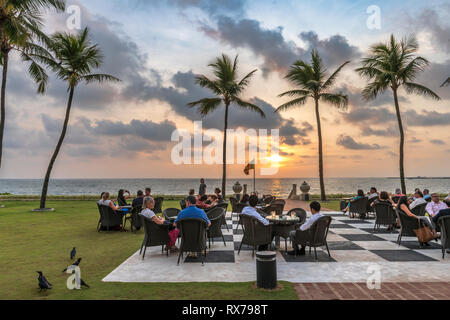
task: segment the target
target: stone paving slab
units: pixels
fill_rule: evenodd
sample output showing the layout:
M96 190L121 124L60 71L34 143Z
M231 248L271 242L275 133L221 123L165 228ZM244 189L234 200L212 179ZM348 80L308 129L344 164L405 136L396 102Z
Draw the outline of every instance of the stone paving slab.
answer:
M450 282L401 282L393 283L387 282L381 284L380 289L369 289L365 283L299 283L293 284L300 300L422 300L450 300Z
M368 276L367 270L369 266L378 265L382 274L383 281L450 281L450 254L443 260L439 242L433 242L431 246L422 248L414 237L403 237L404 246L395 243L398 236L398 231L386 232L386 227L375 231L367 227L374 224L374 219L365 219L363 223L354 223L359 219L352 219L337 212L325 212L334 218L328 237L331 259L327 253L326 248L317 248L318 262L314 257L314 250L302 257L293 257L285 254L285 240L281 239L277 257L278 279L294 282L309 282L313 283L332 282L365 282ZM256 262L252 254L253 248L243 245L240 254L238 254L243 231L241 226L236 232L237 216L227 212L227 223L235 228L227 230L225 226L222 230L226 241L225 246L222 239L216 239L209 250L203 267L200 260L184 257L177 267L178 253L173 253L168 256L161 254L161 247L148 247L144 261L138 251L103 279L109 282L213 282L244 282L256 280ZM288 251L292 248L288 240ZM418 270L427 270L419 273Z

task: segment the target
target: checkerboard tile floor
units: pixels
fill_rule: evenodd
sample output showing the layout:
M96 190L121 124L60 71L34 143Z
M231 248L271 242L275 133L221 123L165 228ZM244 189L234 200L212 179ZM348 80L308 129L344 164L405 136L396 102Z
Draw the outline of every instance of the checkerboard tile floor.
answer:
M352 219L348 216L337 212L325 213L333 218L328 237L328 241L331 257L327 254L326 248L317 248L318 262L357 262L361 261L380 262L392 262L439 261L441 257L440 242L431 242L431 246L421 248L415 237L402 237L402 245L397 245L398 230L388 231L382 225L379 230L374 230L374 218L361 219L357 218ZM223 225L222 230L225 240L225 245L222 239L216 237L207 252L205 263L236 263L240 261L252 260L251 252L253 248L242 244L241 252L238 256L238 251L243 235L242 227L238 225L238 215L227 212L227 226ZM294 257L285 253L285 240L281 239L278 251L280 256L287 263L315 262L313 249L310 255L307 249L306 256ZM185 257L184 263L199 263L200 259ZM293 250L289 240L287 250Z

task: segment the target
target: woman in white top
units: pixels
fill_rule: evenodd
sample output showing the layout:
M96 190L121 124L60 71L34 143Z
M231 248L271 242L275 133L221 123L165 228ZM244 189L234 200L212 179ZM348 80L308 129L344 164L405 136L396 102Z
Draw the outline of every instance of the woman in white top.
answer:
M103 195L102 200L103 200L101 204L104 205L109 206L111 208L115 211L119 210L122 208L119 206L115 205L115 203L114 202L110 200L110 194L109 192L105 192Z
M169 222L166 222L166 220L155 215L153 211L155 203L154 204L154 199L151 197L146 197L143 201L143 209L140 214L145 217L151 220L155 223L159 225L168 224L171 226L173 225ZM177 251L178 249L175 245L175 243L178 237L179 231L179 230L175 228L170 229L172 228L169 227L169 231L168 231L170 242L169 240L168 249L172 252Z

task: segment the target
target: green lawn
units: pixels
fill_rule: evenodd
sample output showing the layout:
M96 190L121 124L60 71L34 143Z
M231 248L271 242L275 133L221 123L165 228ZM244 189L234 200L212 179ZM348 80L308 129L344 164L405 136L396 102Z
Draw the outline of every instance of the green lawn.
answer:
M5 201L6 208L0 209L0 282L0 299L190 299L297 299L293 284L282 281L283 289L275 292L268 292L253 288L253 283L189 283L171 284L167 283L145 284L104 283L100 281L140 247L143 237L142 231L135 234L127 232L98 233L95 228L99 217L95 201L49 201L47 206L55 208L56 212L46 213L32 213L31 209L38 207L38 201L21 201L13 202ZM81 265L82 278L90 285L91 289L69 291L66 287L67 274L61 272L70 263L69 254L73 246L77 247L78 256L83 258ZM45 293L39 293L36 271L43 271L48 280L54 285L53 289ZM164 207L178 207L178 201L164 201Z

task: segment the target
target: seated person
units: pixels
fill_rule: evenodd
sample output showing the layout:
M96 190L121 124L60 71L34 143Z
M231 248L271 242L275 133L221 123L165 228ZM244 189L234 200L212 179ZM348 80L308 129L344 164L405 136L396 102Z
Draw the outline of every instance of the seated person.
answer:
M438 222L439 218L445 216L450 216L450 208L445 209L441 210L432 218L433 225L436 227L436 231L440 232L440 226L439 228Z
M380 192L378 199L377 199L371 203L371 206L373 206L377 204L387 204L392 205L394 204L392 200L389 196L389 194L385 191L381 191L383 192Z
M446 198L445 198L443 202L447 204L448 207L450 207L450 193L449 193Z
M144 195L145 199L147 197L151 197L151 188L147 187L145 190L145 197Z
M249 200L250 196L248 194L244 194L240 202L242 204L249 205Z
M224 202L224 198L221 193L221 189L219 188L215 188L215 191L214 192L217 197L218 201L218 203L222 203Z
M370 199L378 197L378 193L376 188L375 187L371 187L373 188L370 188L370 192L368 194L368 199Z
M185 200L188 200L186 199L190 196L195 196L195 190L194 189L190 189L188 195Z
M131 197L131 195L129 191L127 190L120 189L118 193L117 201L118 201L119 206L128 206L128 204L126 200ZM126 196L125 194L126 192Z
M350 200L347 206L344 210L342 210L344 214L349 210L350 206L350 204L364 197L365 195L363 190L359 189L357 192L357 196L350 199ZM350 217L353 218L354 216L354 214L351 214Z
M197 198L196 204L198 208L203 209L209 209L213 207L213 205L211 204L207 204L206 202L208 198L206 195L200 196L200 194Z
M413 214L410 210L408 206L408 201L406 196L402 196L399 200L396 206L398 210L402 211L404 213L410 217L418 219L422 225L429 227L430 227L430 229L434 230L434 228L429 218L425 216L417 216ZM421 243L421 245L431 246L428 243Z
M258 203L258 197L255 195L253 195L249 197L249 206L248 206L244 208L243 207L242 214L245 215L251 216L256 218L264 225L269 225L269 221L262 216L257 210L256 207Z
M419 205L421 205L427 203L426 200L423 199L423 195L421 191L420 190L416 190L416 191L414 194L414 199L409 205L409 209L411 210Z
M400 188L398 188L395 190L395 194L392 196L395 197L400 198L404 196L405 196L402 192Z
M431 197L430 193L428 189L424 189L423 192L424 198L423 196L424 200L427 200L425 201L429 202L431 201Z
M110 193L108 192L104 192L103 194L102 201L101 205L107 206L111 208L112 210L117 211L122 209L122 208L114 203L115 202L110 199ZM122 226L120 225L119 225L111 227L115 230L122 230Z
M266 219L257 211L256 206L258 203L258 197L255 195L253 195L249 197L249 206L243 208L241 215L247 215L253 217L254 217L264 225L266 226L270 224L270 222ZM270 243L258 246L258 251L262 251L267 250L270 244Z
M179 249L174 245L178 237L179 230L173 226L170 222L165 221L165 219L160 217L156 216L154 212L152 211L155 203L153 197L146 197L143 201L143 206L142 204L143 210L139 214L151 220L155 223L159 225L169 225L169 229L168 233L169 237L169 243L165 249L174 252Z
M141 207L143 206L144 194L142 190L138 190L137 193L137 198L134 199L132 203L132 207L134 208Z
M103 205L103 196L105 193L106 192L102 192L101 195L100 199L97 201L98 206L99 205Z
M433 217L438 214L440 210L447 209L448 207L444 202L440 201L439 194L437 193L433 193L431 196L432 201L427 204L426 209L426 210L431 217Z
M320 213L321 207L320 203L314 200L310 205L312 216L302 225L301 225L299 230L295 230L290 232L290 238L292 242L293 248L294 250L288 252L288 254L296 256L305 255L306 244L305 244L309 237L309 233L307 232L316 221L320 218L324 216ZM301 249L298 248L299 245L301 245Z
M176 224L179 220L183 219L192 218L199 218L205 220L208 224L208 228L211 224L211 223L206 214L204 210L197 208L196 203L197 205L197 201L196 197L192 196L188 196L186 200L186 209L183 209L178 215L175 221L174 222L174 226L176 226Z
M102 201L102 205L108 206L112 208L115 211L121 210L121 207L115 204L110 198L110 194L109 192L105 192L103 195Z

